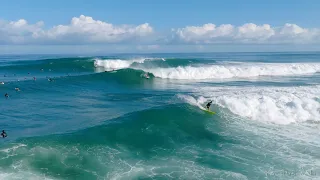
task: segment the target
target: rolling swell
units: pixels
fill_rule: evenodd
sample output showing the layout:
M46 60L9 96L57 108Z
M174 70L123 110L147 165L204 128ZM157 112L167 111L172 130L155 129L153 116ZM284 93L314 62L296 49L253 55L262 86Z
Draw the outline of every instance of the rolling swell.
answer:
M46 174L47 177L57 179L63 178L64 179L74 178L81 179L101 179L138 178L167 178L179 177L208 178L214 174L219 174L225 178L229 173L230 168L218 168L217 165L208 163L214 159L226 159L217 155L207 156L206 150L213 149L221 149L217 144L232 144L236 143L234 140L227 138L220 134L219 123L216 123L216 132L209 131L206 127L207 121L212 121L212 117L198 111L190 111L186 105L176 105L169 105L137 112L131 113L108 122L104 125L100 125L95 127L82 130L69 134L65 134L26 138L19 140L17 145L1 149L0 156L7 159L0 161L3 167L7 167L2 171L9 173L13 171L17 163L19 163L18 170L22 172L28 172L33 175L36 174ZM197 158L195 162L194 156L188 151L195 151ZM195 145L200 141L202 145L201 149ZM202 118L199 120L199 113ZM184 163L186 166L179 166Z
M49 71L49 69L53 71L54 72L62 72L83 71L93 71L93 67L91 58L60 58L56 59L51 59L37 60L19 61L8 65L0 66L0 70L2 70L8 73L10 72L17 71L20 73L27 72L40 72L38 71L42 69L45 71Z
M125 69L117 70L117 72L111 72L105 71L107 72L93 73L81 75L76 75L68 78L74 81L75 81L83 83L88 83L101 81L109 83L125 84L129 85L138 84L144 83L143 84L150 82L154 76L149 74L150 78L148 81L144 78L142 78L142 76L145 72L141 70L132 69L128 68L130 69Z

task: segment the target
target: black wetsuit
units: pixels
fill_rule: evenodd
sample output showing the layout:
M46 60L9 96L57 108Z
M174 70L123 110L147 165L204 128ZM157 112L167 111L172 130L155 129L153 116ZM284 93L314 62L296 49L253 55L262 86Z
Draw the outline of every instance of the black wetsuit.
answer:
M7 135L5 131L3 130L1 134L1 135L3 138L7 137Z
M212 101L210 102L206 105L207 109L209 109L212 103Z

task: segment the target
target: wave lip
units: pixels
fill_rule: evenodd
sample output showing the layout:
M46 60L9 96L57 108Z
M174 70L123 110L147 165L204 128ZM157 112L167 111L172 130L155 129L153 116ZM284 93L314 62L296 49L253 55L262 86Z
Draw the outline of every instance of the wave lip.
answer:
M130 68L132 64L136 63L140 63L141 64L145 62L146 61L160 60L165 61L165 59L163 58L141 58L139 59L124 60L120 59L110 59L106 60L102 59L95 59L94 62L94 66L98 68L103 68L107 70L111 70L116 69L114 70L121 69Z
M117 69L121 69L131 67L129 66L135 62L142 63L144 62L144 59L138 60L120 60L122 59L107 60L95 59L94 63L95 67L100 67L104 68L108 70Z
M238 78L249 78L261 76L283 76L300 75L311 74L315 73L320 72L320 63L290 63L292 64L284 63L276 63L272 64L262 63L257 63L253 64L247 63L241 63L238 65L211 65L206 67L204 66L199 67L187 66L184 67L180 66L176 68L157 68L146 70L147 71L154 74L155 77L170 79L184 79L188 80L213 79Z

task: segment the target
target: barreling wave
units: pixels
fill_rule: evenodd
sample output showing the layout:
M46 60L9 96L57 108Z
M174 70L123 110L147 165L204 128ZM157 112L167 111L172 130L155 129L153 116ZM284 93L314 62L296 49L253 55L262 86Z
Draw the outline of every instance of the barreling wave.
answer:
M117 59L109 60L95 59L94 64L95 67L102 67L106 69L107 70L116 70L121 69L128 68L134 63L142 63L147 59L141 59L125 60Z
M149 58L127 59L129 60L121 59L104 59L96 58L94 61L94 66L98 69L105 71L115 70L129 68L139 69L142 70L156 68L169 68L183 66L194 65L202 63L208 63L209 61L200 60L194 59L187 59L171 58L167 59L161 58ZM211 61L211 63L213 62L215 61Z

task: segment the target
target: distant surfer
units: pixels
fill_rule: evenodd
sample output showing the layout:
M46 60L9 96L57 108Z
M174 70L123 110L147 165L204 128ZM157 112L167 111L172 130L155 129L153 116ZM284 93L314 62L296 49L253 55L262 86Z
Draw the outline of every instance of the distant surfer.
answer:
M50 82L54 80L52 78L48 78L48 82L49 80Z
M5 93L5 98L8 98L9 97L8 93Z
M207 103L206 107L208 110L209 112L209 109L212 103L212 101L208 102L210 103Z
M7 137L7 134L3 129L1 135L3 138Z
M36 77L33 77L34 81L36 80Z
M150 78L148 74L149 73L145 73L143 76L144 78L149 79Z

